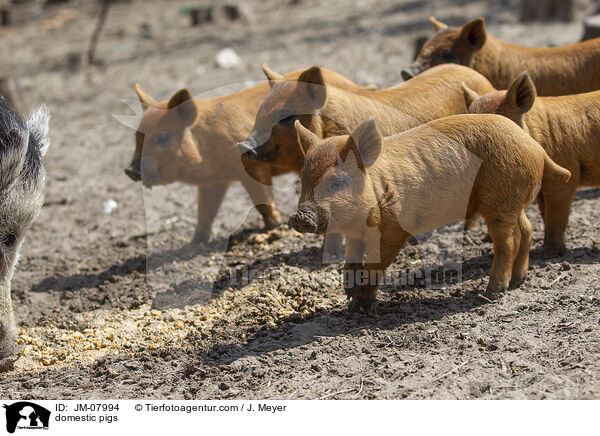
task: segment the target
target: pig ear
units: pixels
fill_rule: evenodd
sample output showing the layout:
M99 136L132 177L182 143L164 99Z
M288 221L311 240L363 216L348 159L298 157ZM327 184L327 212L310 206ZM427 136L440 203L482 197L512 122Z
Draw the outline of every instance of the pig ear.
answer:
M285 80L284 76L276 72L275 72L268 67L267 63L263 63L262 65L262 69L269 82L271 86L275 83L274 82Z
M480 96L477 92L468 87L465 82L462 82L462 88L466 106L467 110L473 102L473 101L477 100Z
M309 149L319 141L319 137L311 131L307 129L301 124L299 120L296 120L294 125L297 135L300 148L305 157Z
M438 20L433 16L429 16L429 21L432 25L436 31L445 30L448 28L448 25Z
M480 17L472 20L466 23L461 30L460 37L468 42L474 50L479 50L485 43L487 38L487 34L485 26L485 19Z
M144 107L144 109L145 109L150 106L154 106L158 104L157 103L155 99L154 99L142 90L140 84L136 82L135 87L135 91L140 101Z
M375 120L372 116L356 128L349 139L351 147L355 149L355 154L357 151L364 168L367 168L374 164L378 157L382 149L383 143L383 138L376 125Z
M188 126L194 123L197 115L197 109L193 101L193 97L188 89L184 88L173 95L168 103L168 109L175 109L178 116L185 125Z
M536 96L536 88L527 71L525 71L518 76L512 83L506 94L505 100L515 104L521 113L524 113L529 111L535 102Z
M313 66L301 73L297 80L304 83L308 84L307 89L310 96L317 107L322 107L325 105L327 98L327 92L321 68L318 66Z

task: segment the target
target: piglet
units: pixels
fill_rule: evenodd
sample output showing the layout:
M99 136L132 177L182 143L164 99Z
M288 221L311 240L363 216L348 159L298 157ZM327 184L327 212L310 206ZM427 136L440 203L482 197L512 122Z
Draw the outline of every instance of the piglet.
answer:
M470 67L484 75L497 89L507 89L514 78L524 70L528 70L537 88L539 95L548 96L564 95L591 91L600 89L600 38L560 47L542 48L523 47L509 44L488 34L484 18L474 18L461 27L450 27L431 16L430 20L437 33L425 43L413 64L401 72L403 79L408 80L427 69L440 64L458 64Z
M494 244L494 257L486 293L489 299L510 288L518 287L525 279L528 267L532 229L523 209L535 199L543 180L568 180L570 173L552 161L541 146L513 122L499 115L457 115L442 118L386 138L381 135L373 117L362 123L349 135L332 137L322 140L298 122L294 123L303 147L307 151L305 165L301 173L301 192L297 213L290 218L290 223L297 231L321 234L331 232L343 234L346 238L344 277L345 290L354 307L371 307L385 271L409 237L479 214L484 217Z
M555 97L536 97L536 88L528 72L524 72L515 78L507 90L496 91L482 95L463 84L465 99L471 113L493 113L502 115L512 120L530 134L546 151L553 160L571 172L572 176L568 181L554 180L543 185L537 201L545 226L544 256L549 258L564 255L566 251L565 234L569 219L571 204L579 187L600 187L600 91Z

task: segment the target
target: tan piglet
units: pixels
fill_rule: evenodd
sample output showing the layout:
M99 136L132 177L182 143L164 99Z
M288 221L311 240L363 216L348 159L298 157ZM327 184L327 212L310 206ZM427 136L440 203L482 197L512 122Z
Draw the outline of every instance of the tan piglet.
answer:
M436 31L435 35L425 43L413 64L402 72L403 77L407 80L436 65L451 63L464 65L474 69L484 75L498 89L507 89L514 78L524 70L528 70L537 88L539 95L550 96L580 93L600 89L600 38L560 47L541 48L523 47L504 42L492 36L487 32L484 19L480 18L473 19L461 27L449 27L431 16L430 20Z
M511 121L496 115L459 115L443 118L386 138L382 136L373 119L364 122L349 136L338 136L322 140L296 122L296 129L307 152L306 163L301 173L302 188L297 212L289 221L298 232L322 233L335 232L346 236L344 284L347 295L359 306L369 306L374 300L383 275L409 237L479 214L485 218L494 246L494 257L486 293L490 299L510 287L517 287L523 282L527 273L532 230L524 210L535 198L543 181L569 179L569 172L555 164L540 145Z
M571 204L578 188L585 187L600 186L600 91L565 96L549 97L536 97L536 89L528 73L523 71L511 84L508 90L496 91L482 96L463 84L467 104L471 113L493 113L502 115L512 120L530 134L546 151L555 162L570 171L572 175L568 181L554 180L545 181L537 200L545 226L544 254L547 258L565 254L565 234L570 213Z

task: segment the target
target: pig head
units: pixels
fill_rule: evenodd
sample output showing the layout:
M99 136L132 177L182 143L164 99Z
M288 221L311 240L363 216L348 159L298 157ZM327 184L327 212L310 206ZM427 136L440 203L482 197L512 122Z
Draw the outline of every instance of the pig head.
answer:
M434 66L446 63L453 63L472 67L473 58L477 52L479 52L486 42L487 38L487 32L485 26L485 22L483 18L477 18L470 21L461 27L450 27L430 16L430 21L437 33L424 44L415 61L407 68L401 71L402 77L407 80Z
M290 225L299 232L320 234L333 233L346 235L347 240L364 240L368 262L379 262L379 247L380 233L378 228L380 221L380 202L366 170L374 163L381 150L382 142L372 117L356 129L351 136L338 136L320 140L316 135L296 121L295 128L298 133L302 150L306 150L306 161L301 173L301 190L297 212L290 217ZM362 253L351 259L347 249L346 262L362 262Z
M481 114L488 113L502 115L512 120L526 131L529 131L524 119L524 114L530 111L536 100L537 94L535 86L529 74L525 71L515 78L508 90L499 90L481 96L476 92L464 84L462 86L467 107L470 113L477 113Z
M174 94L167 102L158 102L143 91L137 83L135 89L144 110L136 134L136 146L131 163L125 170L125 174L134 181L141 181L145 186L150 187L154 185L168 184L181 179L181 175L184 171L184 165L192 161L199 161L200 157L190 129L197 117L197 109L189 89L183 89Z
M294 131L295 121L300 121L302 125L314 132L321 132L321 121L317 111L326 105L327 95L324 78L320 67L312 67L301 73L296 80L287 80L281 75L270 70L265 64L263 70L268 79L271 86L271 90L260 107L252 130L246 139L238 143L238 149L242 155L242 161L255 161L270 162L299 172L304 164L302 150L298 147L297 137Z

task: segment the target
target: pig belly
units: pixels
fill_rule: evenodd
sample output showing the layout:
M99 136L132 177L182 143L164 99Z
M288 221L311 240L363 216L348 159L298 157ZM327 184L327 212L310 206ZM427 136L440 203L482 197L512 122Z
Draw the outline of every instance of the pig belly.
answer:
M434 168L426 168L419 177L409 181L404 181L399 189L401 193L399 202L398 221L404 230L414 235L426 232L451 223L465 219L472 190L475 181L481 164L481 160L460 146L456 153L451 153L436 161Z
M434 190L423 192L414 209L408 210L403 210L399 222L402 228L410 234L415 235L427 232L443 226L452 223L465 219L471 191L472 186L460 186L464 188L456 191L449 189Z

